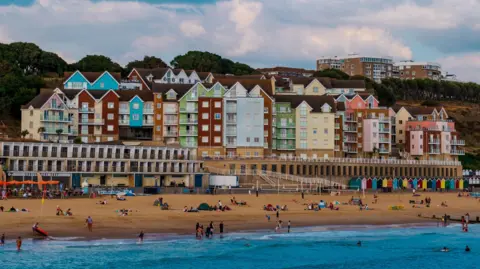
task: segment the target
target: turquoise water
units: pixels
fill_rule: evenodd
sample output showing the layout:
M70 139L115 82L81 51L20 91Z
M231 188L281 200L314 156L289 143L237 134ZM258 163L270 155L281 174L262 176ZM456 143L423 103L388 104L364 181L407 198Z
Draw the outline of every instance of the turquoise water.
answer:
M480 268L480 226L471 226L468 233L461 232L460 225L453 225L445 228L431 227L415 227L405 228L393 226L373 227L362 226L350 227L322 227L295 229L291 234L281 233L277 234L265 231L256 233L234 233L225 235L222 239L217 236L213 239L196 240L188 236L168 236L160 238L148 235L144 243L139 245L135 240L116 240L70 241L63 240L41 241L25 240L22 252L16 252L13 240L0 249L0 268L125 268L285 268L371 268L413 269L418 268ZM451 251L447 253L439 251L446 245ZM463 252L466 245L473 250L469 253ZM362 241L362 247L355 246L358 240Z

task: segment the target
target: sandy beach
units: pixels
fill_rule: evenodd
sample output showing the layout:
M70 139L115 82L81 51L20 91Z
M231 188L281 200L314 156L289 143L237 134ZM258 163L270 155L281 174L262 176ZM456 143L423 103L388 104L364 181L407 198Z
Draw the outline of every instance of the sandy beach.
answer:
M263 206L267 204L287 206L289 211L280 211L280 219L285 223L290 220L293 228L303 226L342 225L370 225L432 223L436 221L418 217L419 213L426 216L449 214L456 217L469 213L473 221L480 213L480 202L474 198L464 197L459 198L456 193L421 193L421 197L413 197L410 192L399 194L379 194L378 203L373 205L373 194L367 194L363 200L372 210L360 211L358 206L346 205L339 205L339 210L322 209L321 211L307 211L304 204L311 202L318 204L318 200L346 202L352 197L352 193L346 193L339 196L321 195L305 195L303 201L300 194L261 194L258 198L254 195L162 195L138 197L127 197L127 201L118 201L109 197L91 199L85 198L54 200L48 200L42 205L41 200L33 200L11 199L0 203L7 210L13 206L20 209L25 207L31 212L0 213L0 233L5 233L10 238L15 236L32 237L31 225L36 222L53 237L79 237L88 239L103 238L133 238L143 229L147 234L156 233L194 234L195 223L199 222L205 226L212 220L217 226L220 221L224 222L226 232L266 229L274 229L276 224L276 213L264 211ZM197 213L186 213L182 211L184 206L197 207L202 201L212 205L217 204L220 199L224 205L229 205L233 210L224 212L204 211ZM413 208L408 200L421 200L427 196L432 198L432 207ZM170 210L162 210L152 205L159 196L170 205ZM64 210L71 208L73 216L55 216L57 204ZM94 219L93 232L88 232L85 221L88 215ZM248 206L231 205L230 200L234 196L237 201L245 200ZM121 216L116 211L123 208L133 211L127 216ZM404 210L393 211L388 208L393 205L404 205ZM102 199L107 199L108 205L97 204ZM440 207L442 201L446 202L449 207ZM271 215L271 221L267 222L266 214Z

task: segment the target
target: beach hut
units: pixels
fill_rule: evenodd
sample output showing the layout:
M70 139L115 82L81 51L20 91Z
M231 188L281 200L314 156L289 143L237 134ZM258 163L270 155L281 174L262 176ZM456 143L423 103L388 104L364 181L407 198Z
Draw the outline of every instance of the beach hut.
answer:
M454 190L455 188L455 178L454 180L453 178L449 180L449 189Z
M364 178L363 177L361 185L361 189L363 190L367 189L367 180L368 179Z
M395 177L392 181L393 188L394 190L398 189L398 179L396 178Z
M436 189L441 189L441 179L437 179L436 182Z
M387 187L391 189L393 189L393 179L388 179L387 182Z
M412 185L414 189L417 189L418 187L418 182L417 178L414 178L412 182Z
M408 188L408 179L406 178L404 178L402 182L402 186L405 188Z
M460 185L459 181L461 180L457 179L455 181L455 189L460 189Z
M428 188L427 183L428 185L428 179L426 178L424 178L422 182L422 187L423 189L427 189Z
M430 182L430 184L429 188L433 190L437 189L436 188L436 180L435 178L431 178L429 184Z
M388 182L387 178L384 178L382 182L382 188L387 188L388 186Z
M361 182L360 178L351 178L349 182L349 188L353 190L357 190L361 188L360 187Z
M378 178L377 181L377 189L382 189L383 184L383 180L380 178Z
M446 187L446 182L444 178L442 179L441 179L440 183L440 187L443 191Z
M378 179L374 178L372 180L372 190L377 190L377 180Z
M464 180L460 179L459 180L459 185L458 189L463 190L464 188Z
M373 179L369 178L367 180L367 189L372 189L372 180Z
M464 184L464 187L463 185L464 189L468 188L470 183L469 184L469 180L465 179L463 180Z

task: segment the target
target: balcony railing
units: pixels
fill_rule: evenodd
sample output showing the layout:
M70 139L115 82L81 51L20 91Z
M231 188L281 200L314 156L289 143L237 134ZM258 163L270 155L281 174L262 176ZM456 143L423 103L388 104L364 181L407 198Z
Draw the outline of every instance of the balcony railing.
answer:
M336 151L340 151L340 146L339 145L335 145L334 150Z
M182 107L184 108L180 108L180 112L185 112L196 113L198 112L198 108L196 107Z
M463 150L452 150L451 153L453 155L465 155L465 151Z
M176 120L165 120L164 123L166 125L178 125L178 121Z
M345 127L344 132L357 132L357 128L346 128Z
M79 110L80 113L94 113L94 108L84 107L80 107Z
M176 131L166 131L164 134L165 137L176 137L178 136L178 132Z
M226 145L227 148L236 148L236 142L227 142Z
M389 149L387 148L379 148L379 153L389 153Z
M295 124L293 123L281 123L276 125L278 126L276 127L281 128L295 128Z
M451 145L455 145L464 146L465 144L465 140L459 140L453 139L455 140L451 140Z
M295 146L293 145L288 145L280 144L278 145L277 143L277 149L280 150L295 150Z
M381 143L390 143L391 142L390 139L386 138L380 138L379 141Z
M80 123L82 124L95 125L104 125L104 119L80 119Z
M335 123L335 129L340 129L340 124L339 123Z
M277 139L295 139L295 134L293 133L282 133L278 134L277 132Z
M388 128L379 128L379 132L382 133L390 133L390 129Z
M440 149L429 149L428 153L431 154L440 154Z
M228 106L226 108L226 113L235 113L237 112L237 108L236 107Z
M227 119L226 122L226 124L236 124L237 123L236 119Z
M40 118L41 121L50 122L63 122L67 123L72 122L72 119L68 117L50 116L44 117L42 114Z
M154 123L154 121L152 120L143 120L143 125L153 125Z
M357 122L357 118L353 117L346 117L345 120L347 122Z
M336 134L338 135L335 135L335 140L340 140L340 135Z
M180 136L196 136L198 135L198 131L196 130L188 130L190 131L184 130L180 130Z
M440 144L440 140L438 139L429 139L428 142L430 144Z
M237 130L235 129L231 130L233 129L227 129L225 132L227 136L236 136L237 134Z
M70 129L72 130L70 130L63 128L45 128L44 132L41 133L48 134L57 134L57 130L62 130L61 136L62 135L76 135L78 131Z
M182 142L182 146L187 147L197 147L197 142L192 141L188 141L183 143Z
M196 119L180 119L180 124L197 124L198 122L198 120Z
M153 114L154 113L154 109L152 108L144 108L143 113L146 114Z
M344 142L351 143L356 143L358 142L357 138L347 137L345 137L344 140Z
M119 125L129 125L130 121L128 120L119 120Z
M129 114L129 109L121 109L120 107L119 112L121 114Z
M344 151L348 153L358 153L358 149L356 148L344 148Z
M176 109L165 109L164 112L164 114L178 114L178 110Z

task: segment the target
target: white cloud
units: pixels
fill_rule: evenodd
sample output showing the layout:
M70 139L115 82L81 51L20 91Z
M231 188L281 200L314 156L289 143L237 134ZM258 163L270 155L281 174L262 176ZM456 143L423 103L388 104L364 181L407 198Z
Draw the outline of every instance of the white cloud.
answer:
M480 83L480 78L478 75L478 70L480 70L480 52L472 53L454 56L445 57L437 60L442 66L442 70L456 75L459 80L464 81L470 81Z
M13 41L10 37L8 31L7 27L3 25L0 25L0 43L9 43Z
M185 20L187 21L183 21L180 25L180 29L185 36L188 37L196 37L202 35L206 33L206 31L199 21L191 20Z

